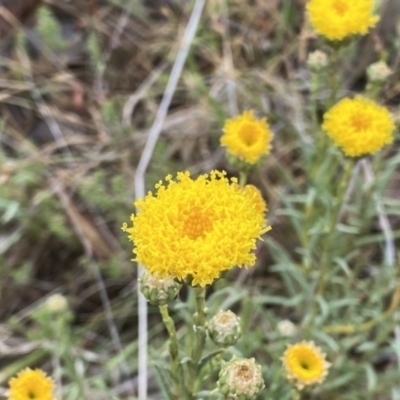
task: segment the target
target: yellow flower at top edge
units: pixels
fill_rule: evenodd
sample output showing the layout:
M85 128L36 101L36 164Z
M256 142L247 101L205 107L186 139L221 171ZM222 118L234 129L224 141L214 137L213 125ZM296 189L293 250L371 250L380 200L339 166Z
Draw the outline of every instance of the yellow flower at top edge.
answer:
M310 0L307 5L308 14L312 25L317 33L325 37L330 40L342 40L348 36L358 34L365 35L371 27L375 25L380 18L373 14L374 8L374 0Z
M30 368L26 368L18 373L16 377L11 378L9 383L8 400L52 400L54 395L53 393L55 385L52 379L46 375L46 373L39 369L31 370Z
M245 161L250 164L256 163L262 155L269 153L271 148L272 133L265 117L264 118L257 120L254 115L253 111L244 111L242 114L231 119L226 120L223 130L224 134L221 138L221 145L225 146L229 153Z
M315 345L313 341L303 341L293 345L289 345L281 359L285 367L288 379L293 380L297 388L301 391L305 386L324 382L323 381L328 374L328 370L331 364L325 360L326 354L323 353L320 348Z
M381 149L384 145L389 144L393 141L393 133L395 126L392 118L388 110L369 99L358 96L353 99L347 98L342 100L324 114L322 127L333 140L337 146L341 148L346 156L355 157L374 153Z
M146 197L135 202L138 212L131 216L132 226L123 225L123 229L128 233L129 238L134 244L135 261L142 263L150 273L159 278L174 278L179 280L192 279L191 284L204 287L217 279L222 271L230 269L235 266L246 267L254 265L255 261L254 249L258 238L270 228L265 225L265 216L266 206L258 190L253 186L241 188L235 178L228 179L225 172L213 171L208 175L204 174L195 179L191 178L189 172L178 173L175 181L170 175L166 177L166 184L160 181L156 186L156 194L150 192Z

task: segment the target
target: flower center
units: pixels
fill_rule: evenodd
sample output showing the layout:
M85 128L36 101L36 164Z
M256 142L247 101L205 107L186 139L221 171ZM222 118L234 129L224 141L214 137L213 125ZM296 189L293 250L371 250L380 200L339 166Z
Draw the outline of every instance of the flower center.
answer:
M358 113L351 116L351 124L353 128L357 131L360 131L365 130L369 128L371 124L371 118L366 114L362 113Z
M30 391L29 393L28 391L28 399L36 399L36 397L35 393L34 393Z
M207 232L211 231L213 225L212 222L212 216L208 214L203 211L198 207L192 207L187 211L183 217L183 235L188 237L193 240L195 240L201 237L204 237Z
M292 368L297 372L298 376L306 380L312 379L318 377L322 372L322 365L319 359L313 354L309 352L304 350L305 351L299 351L300 354L297 354L296 361Z
M223 325L228 324L230 322L231 318L229 315L225 314L218 316L218 322Z
M237 373L238 378L239 378L246 381L250 380L252 377L252 372L248 366L244 365L241 365Z
M308 370L310 369L310 366L308 360L300 360L300 365L303 369Z
M242 125L238 132L238 135L240 139L245 145L249 147L256 143L258 139L259 136L258 127L255 123L248 122L243 124Z
M348 11L348 0L335 0L333 4L333 8L336 13L342 16L343 15Z

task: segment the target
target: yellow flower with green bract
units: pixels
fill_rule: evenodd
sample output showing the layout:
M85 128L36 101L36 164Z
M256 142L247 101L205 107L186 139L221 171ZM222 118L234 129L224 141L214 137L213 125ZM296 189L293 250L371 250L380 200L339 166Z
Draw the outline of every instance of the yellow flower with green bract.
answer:
M266 118L258 119L255 118L253 111L245 111L240 115L226 121L223 129L224 135L220 138L221 145L226 147L228 152L234 156L250 164L255 164L260 158L262 156L269 153L271 148L272 133L268 124Z
M11 378L9 385L10 387L8 393L7 391L8 400L52 400L54 395L54 389L55 385L52 379L47 376L45 372L39 369L34 370L27 368L18 373L16 377Z
M392 143L395 126L388 110L369 99L358 96L354 99L346 98L342 100L325 113L322 128L333 140L336 145L342 149L346 156L353 157L357 157L374 153L380 150L384 145Z
M329 40L334 41L341 41L349 36L358 34L365 35L371 27L375 25L380 18L373 14L374 8L374 0L310 0L307 5L308 14L312 25L318 34L325 37Z
M142 263L150 273L160 278L174 278L180 280L188 280L193 286L198 285L203 287L217 279L222 271L228 270L235 266L246 267L254 265L256 257L254 253L257 239L271 228L265 225L266 202L261 202L261 195L254 187L241 188L235 178L228 179L225 172L213 171L209 174L200 175L197 179L192 179L188 172L177 173L177 179L173 180L171 175L166 177L166 184L160 181L156 186L156 194L150 192L146 197L135 202L138 212L131 216L132 226L124 224L123 228L128 234L129 238L134 244L135 261Z
M331 364L325 360L326 354L323 353L320 348L315 345L313 341L303 341L293 345L289 345L281 359L285 367L288 379L294 381L297 388L301 391L305 386L324 382L323 381L328 374L328 370Z

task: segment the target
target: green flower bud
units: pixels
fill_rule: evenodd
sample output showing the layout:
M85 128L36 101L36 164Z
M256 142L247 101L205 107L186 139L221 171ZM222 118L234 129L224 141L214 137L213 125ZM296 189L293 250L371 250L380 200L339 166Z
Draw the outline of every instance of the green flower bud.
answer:
M68 311L68 302L65 296L64 296L60 294L53 294L47 298L44 304L44 306L49 313L52 314L60 314L65 312Z
M154 276L145 271L139 280L140 289L143 294L150 303L154 305L164 305L172 301L176 297L180 290L182 286L179 282L177 282L173 279L161 279Z
M369 81L373 83L381 83L385 82L392 73L391 69L388 66L385 62L381 61L380 61L370 65L367 70L367 73Z
M278 322L277 327L277 328L279 332L282 336L290 337L295 335L297 332L297 327L291 321L286 319L287 320L282 320Z
M315 72L319 72L327 68L328 64L328 58L327 56L324 52L317 50L308 55L307 64L311 71Z
M240 318L231 311L224 311L220 310L214 317L208 321L207 326L208 332L210 337L215 344L225 347L234 345L240 337L241 333Z
M245 400L254 400L265 386L261 371L261 366L256 364L254 358L250 359L240 358L234 357L222 367L219 374L219 379L217 383L219 391L226 399Z

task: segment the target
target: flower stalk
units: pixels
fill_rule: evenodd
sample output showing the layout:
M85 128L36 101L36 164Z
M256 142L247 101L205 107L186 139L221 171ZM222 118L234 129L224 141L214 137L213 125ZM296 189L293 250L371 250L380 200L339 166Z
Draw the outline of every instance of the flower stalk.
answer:
M335 104L337 95L339 82L338 77L338 72L339 46L337 45L332 45L332 51L330 60L329 71L329 84L331 92L330 93L329 102L328 106L331 107Z
M170 341L169 344L169 351L171 359L171 374L173 381L174 385L173 392L173 400L179 400L182 386L180 382L179 359L178 341L174 322L170 316L169 313L167 304L164 305L160 305L159 308L162 318L164 324L168 332Z
M321 272L317 286L317 295L321 296L324 290L330 265L332 245L336 227L345 198L346 190L348 186L351 176L355 162L354 159L347 159L344 168L342 176L338 189L336 201L330 219L326 236L326 239L321 263L322 267Z
M195 293L196 307L196 311L193 317L194 337L194 344L191 356L191 362L190 379L189 392L192 396L196 391L196 379L198 375L200 367L200 362L201 360L206 338L206 318L205 295L205 288L200 287L192 287Z
M197 367L202 355L202 351L204 347L206 334L206 318L205 295L205 288L199 287L194 287L195 296L196 300L196 312L193 317L194 321L195 336L196 338L195 345L193 349L192 356L193 365Z

